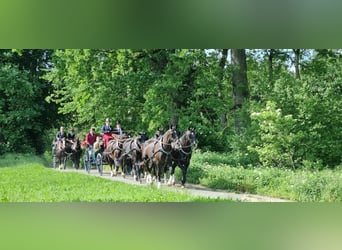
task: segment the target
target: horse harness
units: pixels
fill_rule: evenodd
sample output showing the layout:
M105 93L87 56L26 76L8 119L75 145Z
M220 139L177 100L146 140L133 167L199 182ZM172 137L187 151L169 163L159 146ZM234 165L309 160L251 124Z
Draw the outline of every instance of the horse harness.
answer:
M171 155L172 151L172 147L170 151L165 151L163 147L163 144L167 144L162 142L162 141L164 137L163 135L161 138L154 142L153 147L152 154L148 159L148 161L152 159L157 153L161 152L167 155L167 156ZM160 149L156 151L154 151L155 149L155 147L158 142L160 145ZM168 144L166 145L170 145L172 144Z

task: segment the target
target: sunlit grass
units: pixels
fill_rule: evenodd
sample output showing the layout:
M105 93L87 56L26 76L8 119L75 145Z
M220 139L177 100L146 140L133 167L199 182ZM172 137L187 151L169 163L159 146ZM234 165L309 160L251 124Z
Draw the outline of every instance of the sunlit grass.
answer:
M210 201L210 199L196 197L184 192L183 193L158 189L153 186L140 186L127 184L104 179L99 177L85 175L73 172L56 171L52 169L43 166L43 160L38 157L18 156L16 159L8 154L7 156L0 160L0 201L9 202L179 202L202 201Z

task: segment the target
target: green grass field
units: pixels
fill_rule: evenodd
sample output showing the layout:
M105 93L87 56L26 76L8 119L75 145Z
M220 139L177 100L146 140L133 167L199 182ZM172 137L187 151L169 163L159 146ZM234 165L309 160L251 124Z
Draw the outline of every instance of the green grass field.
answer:
M68 172L61 172L51 169L50 156L41 157L29 155L5 155L0 160L0 201L32 201L36 202L47 201L68 201L113 202L175 202L198 201L216 201L214 200L194 197L184 193L160 190L153 186L138 186L115 182L97 177ZM340 168L333 170L326 169L320 170L293 170L277 168L246 167L233 165L229 155L209 152L198 152L194 153L187 175L187 183L200 184L215 189L221 189L234 192L258 194L297 201L312 202L326 201L331 202L342 201L342 172ZM180 172L177 167L176 172L177 181L180 181Z
M136 186L108 180L94 176L90 176L71 172L56 171L50 168L45 167L44 159L35 156L21 155L15 157L12 155L6 155L0 162L0 201L5 202L103 202L179 202L202 201L211 201L211 200L192 196L188 194L157 189L155 186Z

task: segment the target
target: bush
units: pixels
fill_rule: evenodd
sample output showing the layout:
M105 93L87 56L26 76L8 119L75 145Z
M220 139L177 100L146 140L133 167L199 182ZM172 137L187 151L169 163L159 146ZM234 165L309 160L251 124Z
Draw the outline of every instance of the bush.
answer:
M306 202L329 201L329 202L338 201L342 201L342 169L330 170L331 169L318 170L320 166L320 162L306 162L306 169L295 170L283 168L265 167L253 167L249 166L248 168L232 166L228 164L232 158L227 154L222 154L210 152L201 153L200 151L196 151L192 158L188 173L188 182L199 184L215 189L220 189L238 192L244 192L270 196Z
M259 137L255 138L247 149L251 152L256 152L259 156L260 161L263 166L278 167L288 167L295 168L294 150L296 141L295 136L292 132L295 122L291 115L282 116L280 109L276 109L275 103L271 102L267 102L266 107L260 112L253 112L250 116L259 128Z

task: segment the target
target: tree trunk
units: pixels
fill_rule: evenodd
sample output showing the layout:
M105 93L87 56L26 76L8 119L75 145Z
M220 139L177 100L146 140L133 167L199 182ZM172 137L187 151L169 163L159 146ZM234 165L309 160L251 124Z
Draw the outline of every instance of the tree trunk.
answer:
M220 79L220 89L218 95L219 98L223 98L221 92L222 92L224 88L223 87L224 75L225 69L228 53L228 49L222 49L222 56L219 65L221 69L220 76L219 81ZM224 129L227 125L227 119L226 112L224 112L224 113L220 115L221 127Z
M270 82L273 82L273 59L275 54L275 50L274 49L270 49L268 53L268 64L269 78Z
M294 64L295 62L295 75L296 79L300 79L300 73L299 69L300 59L300 49L293 49L293 50L295 57Z
M246 127L246 121L244 121L243 116L241 109L244 103L249 97L249 91L247 77L247 67L245 49L232 49L231 52L232 74L233 99L233 103L235 122L235 129L237 133L241 133L242 129Z

